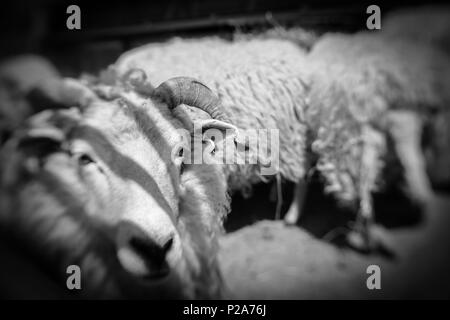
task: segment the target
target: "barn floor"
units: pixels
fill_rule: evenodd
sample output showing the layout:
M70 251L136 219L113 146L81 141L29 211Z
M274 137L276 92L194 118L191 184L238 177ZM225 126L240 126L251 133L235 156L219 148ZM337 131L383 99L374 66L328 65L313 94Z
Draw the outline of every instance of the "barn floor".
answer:
M325 229L318 230L317 226L329 225L329 230L335 229L340 223L329 224L330 217L340 216L326 205L326 200L320 201L325 205L320 208L315 207L315 212L307 218L303 218L298 227L288 227L283 225L282 221L263 220L228 233L222 240L220 260L223 270L225 281L228 285L229 297L235 299L383 299L410 298L450 298L450 292L450 212L450 195L437 192L432 202L419 220L416 212L410 211L410 219L406 219L409 208L400 203L395 206L393 200L380 199L379 211L388 202L390 210L397 208L397 219L383 219L377 229L390 253L362 254L347 247L339 246L321 239L325 233ZM366 281L369 276L366 272L367 267L372 264L380 265L381 271L381 290L367 290ZM256 209L269 206L261 200L254 205ZM384 211L384 216L395 213ZM236 222L231 222L227 225L234 227ZM307 203L307 210L313 211Z

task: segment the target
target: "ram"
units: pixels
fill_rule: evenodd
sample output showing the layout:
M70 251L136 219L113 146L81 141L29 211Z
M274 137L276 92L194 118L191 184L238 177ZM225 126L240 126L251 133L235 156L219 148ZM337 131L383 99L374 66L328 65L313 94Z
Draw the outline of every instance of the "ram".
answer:
M380 173L390 152L387 136L393 141L394 150L405 172L404 177L412 199L421 204L426 204L431 194L430 185L425 172L425 163L421 145L422 132L430 116L448 103L450 98L445 90L449 83L449 67L445 56L435 50L406 41L401 42L367 33L360 33L355 35L329 34L322 37L312 49L308 56L311 88L309 96L309 104L305 113L308 125L313 129L313 137L312 149L318 156L317 168L325 178L327 185L326 190L336 195L337 199L356 209L358 213L354 231L348 235L351 244L363 250L373 250L379 243L371 233L373 214L371 193L375 191L380 178Z
M109 70L122 76L135 67L144 70L151 83L158 84L168 77L188 75L199 79L210 87L221 99L225 112L233 124L247 132L251 129L264 130L277 130L279 134L279 142L276 150L271 143L267 155L275 169L272 175L261 175L259 162L253 165L231 164L224 166L231 191L239 190L248 193L254 183L269 180L278 174L283 178L296 183L303 180L309 162L305 150L307 143L307 131L304 116L308 86L305 74L305 51L295 43L287 40L248 38L230 42L217 37L208 37L200 39L184 39L176 38L164 43L143 46L124 53ZM251 139L251 133L246 137Z
M81 296L89 298L120 298L124 297L153 298L218 298L224 291L216 258L218 236L222 231L222 221L229 209L229 202L224 175L220 165L202 163L192 165L187 157L191 145L184 143L183 133L192 131L193 124L225 132L225 139L237 140L237 128L230 124L219 99L205 85L191 78L173 78L143 92L131 74L112 85L103 84L89 87L73 79L58 86L58 97L71 97L66 104L69 109L43 111L29 119L26 126L16 132L2 149L0 226L15 239L19 239L37 258L41 266L57 275L60 283L65 284L66 268L73 264L80 266L82 277ZM210 116L199 123L191 121L186 110L192 107L202 109ZM201 142L202 152L209 153L210 140ZM78 102L74 105L74 92L78 92Z

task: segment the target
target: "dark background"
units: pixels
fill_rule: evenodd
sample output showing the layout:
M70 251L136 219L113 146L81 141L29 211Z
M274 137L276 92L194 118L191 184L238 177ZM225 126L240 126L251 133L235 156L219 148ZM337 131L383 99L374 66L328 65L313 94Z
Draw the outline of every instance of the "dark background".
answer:
M428 1L368 1L292 0L195 0L188 1L170 0L149 0L127 1L109 0L89 1L85 0L71 1L46 0L34 1L17 0L13 1L2 1L0 7L0 59L20 53L38 53L50 58L65 75L77 75L81 70L95 72L113 62L121 52L145 42L164 40L172 36L198 36L211 34L229 36L237 30L245 31L263 30L277 23L286 26L299 26L319 32L332 31L354 31L364 28L367 17L366 9L369 4L376 4L380 6L382 15L397 7L428 4ZM81 30L67 30L66 25L67 14L65 9L72 4L77 4L81 9Z

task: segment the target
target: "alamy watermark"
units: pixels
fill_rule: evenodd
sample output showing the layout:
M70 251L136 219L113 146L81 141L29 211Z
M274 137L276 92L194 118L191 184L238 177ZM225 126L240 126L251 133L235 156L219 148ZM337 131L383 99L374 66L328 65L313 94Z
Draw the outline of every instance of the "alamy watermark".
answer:
M380 290L381 288L381 270L380 266L376 265L369 265L366 270L366 273L370 275L367 279L366 281L366 285L367 289L372 290Z
M381 10L379 6L377 5L371 5L367 7L366 12L366 13L371 15L366 19L366 25L367 29L372 30L380 30L381 28Z
M70 30L80 30L81 28L81 10L79 6L77 5L71 5L67 7L66 12L66 13L71 15L66 19L66 27Z
M69 265L66 270L66 273L69 274L66 281L66 285L69 290L81 290L81 268L77 265Z

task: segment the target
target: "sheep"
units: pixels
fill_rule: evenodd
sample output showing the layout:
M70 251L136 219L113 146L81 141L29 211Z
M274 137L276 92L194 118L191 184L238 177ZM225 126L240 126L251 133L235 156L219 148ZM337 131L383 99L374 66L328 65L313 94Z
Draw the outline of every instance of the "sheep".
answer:
M450 57L450 6L423 6L425 7L408 8L391 12L384 19L381 34L382 36L392 38L398 41L413 41L420 45L423 45L442 50ZM450 132L448 124L450 120L450 110L447 106L447 108L435 116L427 129L428 137L426 154L429 178L434 186L447 186L450 182Z
M381 244L372 231L373 212L371 195L377 188L388 147L387 134L393 141L394 149L405 171L404 177L411 197L421 204L426 204L431 195L430 185L425 173L425 165L420 144L422 132L428 116L447 103L449 97L443 93L448 86L450 71L445 57L440 52L409 42L399 42L376 35L362 32L354 35L332 34L324 35L312 49L308 56L310 88L305 116L313 136L312 151L317 154L318 160L316 167L326 181L326 191L334 194L338 201L357 210L357 218L352 232L348 234L348 243L363 251L373 251ZM294 214L288 218L294 221L299 217Z
M266 115L255 112L273 108L280 103L285 104L284 99L257 105L248 113L248 102L244 107L235 101L261 96L271 87L282 91L291 78L303 85L295 88L287 87L290 94L301 101L294 103L294 109L299 117L293 118L291 111L276 106L277 113L270 116L275 118L278 127L282 120L289 126L299 127L299 131L280 130L280 168L281 176L297 183L295 199L284 219L288 225L297 222L305 193L304 178L311 165L311 159L316 153L318 158L317 168L327 181L326 191L334 193L340 202L350 204L359 212L354 231L348 235L351 244L364 251L375 249L378 241L372 238L369 231L373 214L371 195L380 179L379 174L382 168L387 147L386 132L393 138L396 151L406 171L405 177L412 197L420 204L426 204L431 194L428 180L424 173L424 160L418 143L426 118L438 107L444 105L448 98L442 94L447 83L447 70L445 57L432 49L421 47L409 42L400 43L378 36L361 33L354 36L326 36L316 44L306 59L288 41L252 39L237 40L231 43L219 38L208 38L192 40L175 39L163 44L152 44L129 51L121 56L113 67L120 75L135 67L142 68L154 84L158 83L165 77L187 74L194 75L216 90L225 103L230 116L241 128L260 127L246 119L267 119ZM259 89L251 96L233 84L241 79L256 74L262 69ZM247 166L229 177L231 188L235 185L233 178L240 179L239 187L253 185L255 174L246 174ZM284 60L290 72L266 68ZM284 79L279 87L272 82L265 86L265 79ZM310 132L315 140L312 146L314 154L309 154L309 136ZM294 143L282 137L286 132L291 138L295 135L300 143ZM251 83L250 89L258 85L256 81ZM418 139L405 139L404 134ZM297 153L292 156L292 145L294 149ZM233 91L222 88L234 87ZM237 75L230 79L229 73ZM421 82L413 81L421 77ZM282 148L290 149L291 154Z
M307 53L292 41L273 39L245 39L229 41L216 37L208 37L199 39L185 39L175 38L165 43L151 44L136 48L124 53L109 70L121 75L134 68L139 68L145 71L150 83L159 84L164 78L183 75L188 75L199 79L210 87L221 98L226 114L236 126L242 129L279 129L279 162L273 175L260 175L259 165L224 165L230 192L240 191L246 196L250 196L252 187L255 183L272 181L275 176L304 186L304 178L307 171L309 161L305 152L307 141L306 123L304 118L305 98L308 85L304 77L306 65L303 61ZM279 196L276 216L280 215L281 196ZM271 149L272 161L276 162L273 156L275 150Z
M192 131L189 115L185 109L191 107L200 108L212 117L193 123L226 132L226 139L238 140L238 129L229 122L218 99L207 86L192 78L173 78L163 82L157 88L149 87L142 91L143 83L136 80L132 73L113 84L79 82L74 86L59 85L60 97L73 96L73 86L80 93L78 104L71 99L66 102L66 109L46 110L30 118L22 129L17 130L1 151L0 190L0 226L14 238L24 242L43 265L53 269L64 285L67 265L79 264L82 274L82 289L80 295L86 298L221 298L225 291L217 261L217 238L223 232L222 222L229 210L229 196L226 189L225 176L219 164L191 164L186 157L191 146L184 142L183 133ZM205 140L201 145L211 143ZM213 153L204 147L206 153Z

